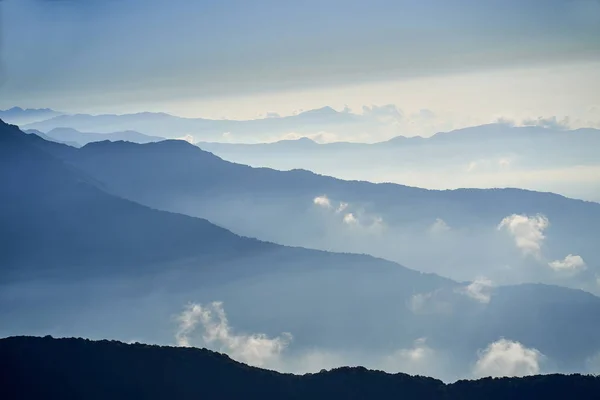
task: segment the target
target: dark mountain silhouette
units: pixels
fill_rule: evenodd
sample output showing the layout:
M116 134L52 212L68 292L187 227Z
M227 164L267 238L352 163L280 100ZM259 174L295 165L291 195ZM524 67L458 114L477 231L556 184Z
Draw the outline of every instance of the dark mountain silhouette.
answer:
M447 399L529 399L533 398L556 399L574 398L581 399L596 399L600 386L600 377L580 375L546 375L518 378L484 379L447 384L432 378L402 374L389 374L360 367L342 367L314 374L298 375L284 374L248 366L234 361L224 355L203 349L164 347L136 343L128 345L117 341L93 341L82 339L55 339L48 336L43 338L35 337L12 337L0 340L0 378L2 398L7 400L50 398L73 399L155 399L176 398L235 399L239 398L284 399Z

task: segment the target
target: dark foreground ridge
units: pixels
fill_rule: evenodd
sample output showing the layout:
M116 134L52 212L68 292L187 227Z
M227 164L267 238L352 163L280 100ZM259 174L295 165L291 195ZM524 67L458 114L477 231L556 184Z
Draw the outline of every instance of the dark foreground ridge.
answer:
M43 338L35 337L12 337L0 340L0 398L7 400L14 399L251 399L475 399L529 399L533 398L554 399L597 399L600 392L600 377L577 375L546 375L521 378L483 379L475 381L462 381L447 385L436 379L368 370L361 367L344 367L313 374L300 375L284 374L253 367L234 361L225 355L203 349L168 347L140 344L126 344L116 341L92 341L84 339L56 339L49 336Z

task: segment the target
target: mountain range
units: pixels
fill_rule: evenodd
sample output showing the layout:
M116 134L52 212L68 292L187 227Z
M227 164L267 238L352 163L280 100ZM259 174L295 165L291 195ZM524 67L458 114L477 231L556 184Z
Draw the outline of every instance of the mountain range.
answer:
M325 107L288 116L273 115L253 120L219 120L199 118L184 118L164 113L110 114L100 115L56 113L49 118L29 124L19 124L26 130L35 130L47 133L55 129L70 129L69 142L85 143L101 140L124 140L144 143L162 138L184 138L228 160L258 167L267 167L286 170L300 168L343 179L365 180L373 182L390 182L435 189L513 187L558 193L571 197L600 202L600 167L594 149L600 145L598 130L591 128L570 130L559 124L542 124L538 121L526 121L527 126L515 126L503 122L439 132L430 137L410 136L412 124L394 105L366 107L362 115ZM77 135L75 131L99 133L92 135ZM113 134L104 138L98 134Z
M168 141L141 145L123 142L104 142L92 143L78 150L39 141L38 145L103 183L111 193L154 208L204 218L244 235L282 244L334 251L367 253L461 280L474 280L482 275L500 283L542 282L580 288L596 293L600 288L596 282L600 260L596 247L595 225L600 223L600 204L566 198L555 194L513 189L492 189L428 190L400 185L341 180L301 170L281 171L264 168L254 168L229 162L183 141ZM572 268L552 269L551 262L564 260L568 255L580 257ZM523 235L534 237L530 244L523 244Z
M577 375L552 375L521 378L484 379L473 381L461 381L447 385L435 379L403 374L389 374L360 367L335 369L299 376L250 367L232 360L226 356L206 350L152 346L138 343L130 345L115 341L92 341L80 339L54 339L50 337L11 337L0 340L0 356L11 369L1 369L0 378L5 399L73 398L100 399L128 399L132 398L157 399L171 398L186 399L202 398L213 399L232 398L289 399L362 399L366 398L389 399L417 399L432 398L444 400L497 399L529 399L533 397L548 399L595 399L600 386L600 377Z
M134 131L129 131L106 133L102 133L80 132L71 128L55 128L45 133L35 130L26 130L25 133L34 133L46 140L53 141L70 145L74 147L80 147L88 143L108 140L111 141L127 141L137 143L147 143L165 140L165 138L154 136L150 136Z
M495 123L464 128L446 132L440 132L428 137L417 136L413 137L398 136L385 141L373 143L340 142L326 143L318 143L306 137L294 140L285 140L269 143L257 143L251 144L216 142L197 142L199 147L219 155L232 154L260 157L269 156L273 158L306 157L316 159L344 155L354 159L359 155L365 160L377 157L394 155L398 158L413 162L426 153L432 160L442 163L450 155L460 149L461 158L488 158L500 154L522 153L533 146L541 158L547 153L562 148L563 152L557 162L597 163L598 159L589 148L600 145L600 130L591 128L571 130L556 129L534 126L513 126L502 123ZM522 160L534 164L535 159ZM257 163L255 159L251 164ZM301 161L295 160L296 164Z
M12 123L20 125L28 124L42 121L64 114L62 113L48 108L38 109L24 109L20 107L14 107L6 110L0 110L0 119Z
M34 129L46 132L56 128L67 127L86 132L110 133L120 131L134 130L146 134L169 138L175 138L191 135L197 139L206 140L227 140L236 139L244 141L262 141L292 132L303 133L311 133L316 131L327 130L348 134L366 129L367 126L373 129L382 125L381 123L355 114L339 112L329 107L325 107L318 109L305 111L296 115L248 120L219 120L199 118L185 118L163 113L152 113L148 112L118 115L110 114L99 115L79 114L70 115L66 114L58 115L48 119L21 126L25 129Z
M389 140L372 144L341 142L321 144L305 138L258 144L245 144L214 142L198 142L198 146L227 160L257 167L267 167L284 170L299 168L344 179L357 179L375 182L394 182L436 189L475 187L517 187L556 192L571 196L600 202L600 161L594 149L600 146L600 131L592 128L572 130L565 130L531 126L517 127L504 124L491 124L438 133L428 138L399 136Z
M410 188L342 182L301 171L285 173L230 164L183 141L168 141L142 145L125 142L99 142L77 149L22 133L16 126L0 125L0 186L5 204L0 211L1 274L0 297L0 335L43 334L144 340L155 343L172 343L174 337L181 341L173 314L209 308L225 324L227 333L209 344L227 348L248 361L286 370L311 370L325 363L361 363L398 369L398 363L448 379L469 376L480 350L497 343L535 349L534 372L588 370L600 349L596 316L600 311L600 299L582 291L536 284L498 286L480 282L458 282L435 275L418 272L388 261L365 255L334 253L279 245L239 236L204 219L150 208L125 197L142 192L148 199L165 190L181 196L182 187L222 201L227 194L252 196L258 190L264 190L262 200L273 199L275 188L288 190L279 200L302 194L313 179L352 193L357 188L375 188L379 196L401 193L402 197L429 196L429 192ZM596 207L549 195L544 204L558 207L572 219L595 218ZM261 351L238 347L257 342L233 331L261 332L258 343L278 344L280 351L258 360L248 356ZM209 320L194 320L193 329L209 331L216 326ZM512 199L537 199L537 193L510 193ZM478 211L467 202L480 219L489 218L486 206ZM191 341L208 337L185 330ZM276 335L289 331L293 337L291 343ZM498 193L476 192L478 200ZM429 354L416 363L410 355ZM227 171L242 174L236 182ZM386 355L397 354L391 366ZM499 201L499 207L511 206L511 202ZM318 361L314 361L314 351L322 352ZM290 221L280 219L279 224L289 226ZM472 192L460 192L459 199ZM576 204L580 216L572 212ZM156 188L144 186L153 181Z

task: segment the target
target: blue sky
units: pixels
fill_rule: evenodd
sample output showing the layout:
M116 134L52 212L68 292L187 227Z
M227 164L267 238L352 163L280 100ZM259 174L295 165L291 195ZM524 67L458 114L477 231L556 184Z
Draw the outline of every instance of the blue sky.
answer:
M586 104L565 104L563 108L594 107L596 89L590 81L596 79L595 68L600 59L600 2L596 0L455 0L377 0L369 1L307 0L303 1L269 0L243 1L137 0L0 0L2 39L2 85L0 89L0 106L51 107L71 111L131 111L145 109L162 109L189 115L244 117L261 111L256 103L267 98L264 111L288 113L293 109L321 106L318 99L329 99L338 106L344 104L341 93L348 88L361 86L365 94L384 82L401 86L421 81L421 92L434 93L434 84L440 87L439 97L451 99L450 89L439 86L440 81L500 75L509 80L526 70L539 70L541 75L563 68L562 76L554 75L554 79L564 79L567 98L585 98ZM362 104L380 102L374 92L362 100ZM347 102L357 107L361 101L354 92ZM498 97L519 97L515 87ZM406 95L397 101L410 102ZM219 111L218 104L228 104ZM314 94L315 100L305 100Z

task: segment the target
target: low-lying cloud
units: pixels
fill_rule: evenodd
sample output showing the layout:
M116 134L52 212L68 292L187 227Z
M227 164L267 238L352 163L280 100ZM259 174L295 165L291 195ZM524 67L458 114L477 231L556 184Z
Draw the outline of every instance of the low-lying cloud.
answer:
M200 336L202 343L206 346L227 354L239 361L255 366L261 367L271 365L277 362L281 354L288 346L292 339L291 334L285 333L273 338L261 333L257 334L246 334L234 333L230 326L221 302L214 302L205 306L198 304L189 304L178 317L179 326L176 335L176 341L179 346L189 347L195 331L200 327L202 331Z
M544 231L549 225L549 221L547 217L540 214L533 216L521 215L517 214L513 214L504 218L497 227L498 231L504 229L512 235L515 241L516 246L526 255L532 255L537 258L541 258L541 254L542 244L545 238Z
M457 289L457 293L462 294L478 302L485 304L489 303L491 299L493 286L492 281L486 278L481 278L474 281L468 285L464 287Z
M479 352L479 357L473 369L473 375L476 377L518 377L522 376L535 375L540 373L540 365L545 356L536 349L524 347L521 343L504 339L501 339L490 344L483 350Z
M399 349L388 354L376 356L358 356L356 352L344 353L319 349L313 349L298 353L288 352L293 336L287 332L277 337L270 337L261 333L244 334L236 333L230 325L221 302L213 302L207 305L189 304L177 318L178 328L175 337L178 346L190 347L196 344L227 354L235 360L254 366L269 368L285 372L301 373L316 372L324 368L332 368L347 365L365 365L371 368L383 369L389 372L401 372L415 374L430 375L437 364L437 352L426 344L426 338L416 339L411 347Z
M516 246L522 251L524 255L532 255L539 261L543 263L556 272L568 272L572 273L581 271L586 269L586 264L582 257L578 255L568 254L563 260L556 260L548 262L544 260L542 249L543 242L547 238L544 234L545 229L550 225L548 218L541 214L532 216L513 214L510 216L505 217L497 227L498 230L506 230L514 237Z
M363 231L366 231L374 233L380 233L385 225L382 217L366 212L363 207L358 207L347 202L341 201L333 201L326 195L321 195L313 198L313 204L318 207L329 211L334 216L341 219L340 220L345 226L355 228L353 229L359 228Z
M367 349L348 351L332 351L316 348L298 352L292 351L292 334L284 333L276 337L269 337L265 334L258 333L244 334L235 332L230 325L221 302L213 302L207 305L189 304L177 318L178 326L175 337L177 345L188 347L198 345L227 354L235 360L251 365L277 370L283 372L299 373L316 372L322 369L329 369L341 366L353 366L360 365L393 373L401 372L415 375L436 376L453 376L448 369L448 355L428 345L427 338L423 337L417 339L409 346L381 354L371 354ZM536 349L528 348L516 341L500 339L473 355L476 359L472 369L472 376L479 377L526 376L540 373L545 356ZM589 358L590 368L597 368L598 356Z
M318 206L320 207L327 208L331 208L332 206L330 201L328 197L324 195L320 196L318 196L313 199L313 203Z
M463 307L461 302L465 297L472 301L486 305L491 301L493 290L493 285L492 281L486 278L480 278L464 286L457 287L453 289L438 289L432 292L426 293L419 293L412 295L408 302L407 306L411 312L418 315L433 314L439 314L448 315L452 314L455 308Z
M358 220L356 218L353 213L346 213L343 218L343 222L347 224L352 225L358 224Z
M569 254L562 260L556 260L548 263L549 267L556 271L566 271L571 272L578 271L582 270L586 268L586 264L581 256Z

